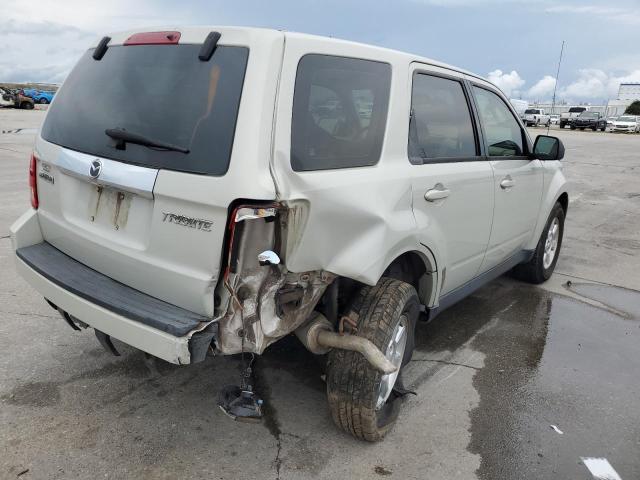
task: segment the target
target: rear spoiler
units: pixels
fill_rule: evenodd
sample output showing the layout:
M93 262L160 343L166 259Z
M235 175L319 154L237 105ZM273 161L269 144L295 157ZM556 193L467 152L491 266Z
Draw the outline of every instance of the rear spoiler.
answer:
M130 37L123 45L159 44L177 44L180 37L180 32L152 32L146 33L136 34ZM198 57L202 61L209 61L216 48L221 35L219 32L212 31L207 36L204 41ZM94 60L99 61L103 58L108 48L108 44L111 40L111 37L105 36L100 41L94 51L92 56ZM156 40L156 37L162 40L160 41ZM139 40L136 36L140 36Z

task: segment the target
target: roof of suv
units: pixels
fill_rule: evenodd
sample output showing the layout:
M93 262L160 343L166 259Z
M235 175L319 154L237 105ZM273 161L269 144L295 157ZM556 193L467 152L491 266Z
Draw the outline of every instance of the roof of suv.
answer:
M123 44L132 34L147 32L178 31L182 34L178 43L201 43L212 30L223 34L222 43L226 43L223 36L244 33L257 40L261 37L266 38L272 38L278 35L285 35L288 41L303 41L307 40L318 41L328 41L339 45L365 47L392 55L398 58L403 58L408 62L419 62L450 70L462 74L471 76L487 82L489 81L481 76L454 66L429 58L400 51L363 43L323 36L264 28L227 26L189 26L182 27L173 25L169 26L147 27L134 30L116 32L109 35L111 39L110 44L115 45ZM92 47L97 46L100 37L93 42Z

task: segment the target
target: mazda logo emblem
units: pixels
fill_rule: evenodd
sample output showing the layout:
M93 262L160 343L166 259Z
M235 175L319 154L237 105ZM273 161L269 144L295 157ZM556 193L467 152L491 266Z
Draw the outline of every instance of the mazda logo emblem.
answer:
M102 161L98 159L92 161L89 173L90 177L95 179L98 178L101 173L102 167Z

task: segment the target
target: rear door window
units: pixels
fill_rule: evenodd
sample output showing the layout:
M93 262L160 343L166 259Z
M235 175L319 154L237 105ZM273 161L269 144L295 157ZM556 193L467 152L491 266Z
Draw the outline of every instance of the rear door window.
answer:
M294 171L304 171L369 166L378 162L381 152L386 123L391 75L391 68L389 64L359 59L311 54L303 57L298 64L294 96L291 141L291 164Z
M477 153L476 139L469 106L462 83L457 80L425 74L415 73L413 81L409 136L409 157L413 163L422 163L442 159L475 157Z
M480 119L482 123L489 156L520 156L524 155L523 141L523 133L518 122L504 101L496 94L486 89L474 86L474 92Z
M197 58L202 45L133 45L110 47L99 62L92 58L92 50L87 51L65 81L49 111L42 129L42 136L45 140L73 150L137 165L211 175L223 175L228 169L249 49L242 47L218 46L211 59L205 63ZM105 134L106 129L121 129L154 140L188 149L189 153L164 151L130 143L122 150L115 148L115 141Z

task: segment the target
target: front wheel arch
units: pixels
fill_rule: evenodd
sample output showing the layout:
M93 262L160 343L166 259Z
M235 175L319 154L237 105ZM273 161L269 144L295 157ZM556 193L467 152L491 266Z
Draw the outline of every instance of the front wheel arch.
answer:
M566 217L569 203L569 197L567 192L564 192L558 197L557 202L560 203L564 211Z

